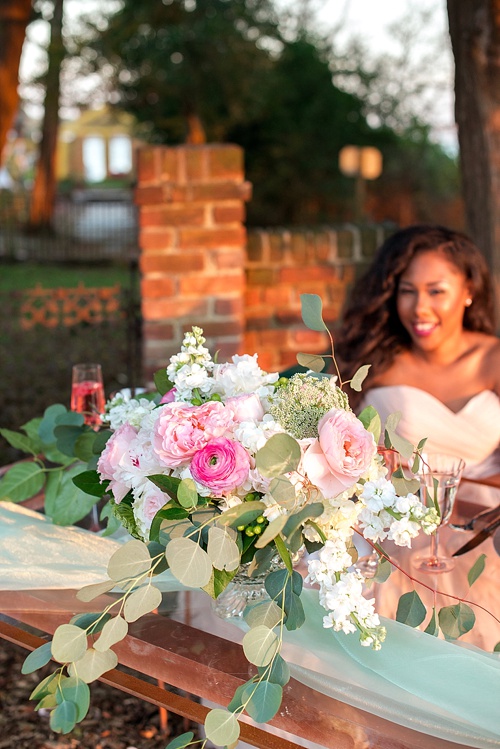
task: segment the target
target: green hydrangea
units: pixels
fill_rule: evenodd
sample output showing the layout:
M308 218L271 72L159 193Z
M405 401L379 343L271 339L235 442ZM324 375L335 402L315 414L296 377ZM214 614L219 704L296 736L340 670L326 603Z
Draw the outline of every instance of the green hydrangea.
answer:
M297 439L314 438L318 436L317 424L324 414L334 408L350 411L347 395L329 378L319 378L306 374L294 374L287 383L277 389L270 410L273 418L293 436Z

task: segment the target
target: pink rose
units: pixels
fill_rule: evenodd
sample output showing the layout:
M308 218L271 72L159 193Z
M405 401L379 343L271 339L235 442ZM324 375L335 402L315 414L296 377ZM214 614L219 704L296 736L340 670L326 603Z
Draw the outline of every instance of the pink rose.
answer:
M153 447L161 462L171 468L189 464L191 458L211 440L224 435L232 424L232 412L220 402L210 401L200 406L189 406L180 402L169 403L163 406L162 411L155 425L153 439Z
M101 481L106 479L110 480L110 488L112 492L116 503L120 503L131 487L120 479L121 470L123 466L129 459L129 453L130 447L137 435L137 431L128 423L123 423L112 435L108 440L105 447L98 460L97 468Z
M193 457L190 468L193 478L199 483L209 488L213 494L218 496L229 492L244 483L248 476L250 465L249 455L240 443L224 438L219 438L211 441Z
M232 411L234 421L238 423L249 421L253 421L258 422L262 421L264 414L264 410L259 397L255 394L245 395L231 397L226 400L226 407Z
M149 528L157 512L167 503L169 498L157 487L150 482L149 481L143 496L142 514Z
M160 401L160 404L165 404L170 403L175 401L176 393L177 392L175 387L173 388L172 388L163 395Z
M376 451L376 447L373 435L366 430L361 422L353 413L338 409L331 409L318 423L319 438L313 441L303 458L303 467L310 481L318 487L325 498L333 498L354 484L368 469Z

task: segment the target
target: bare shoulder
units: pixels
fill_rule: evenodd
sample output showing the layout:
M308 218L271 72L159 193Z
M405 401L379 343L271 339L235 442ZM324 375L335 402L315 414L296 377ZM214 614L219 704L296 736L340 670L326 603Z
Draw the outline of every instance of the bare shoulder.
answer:
M480 354L482 366L481 368L487 378L492 383L491 387L500 397L500 339L493 335L479 334L476 340Z

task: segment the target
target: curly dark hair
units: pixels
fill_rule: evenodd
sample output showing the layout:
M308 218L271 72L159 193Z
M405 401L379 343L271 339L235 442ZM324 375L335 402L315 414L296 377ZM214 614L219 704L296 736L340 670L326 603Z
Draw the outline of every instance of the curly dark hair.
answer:
M416 254L427 251L440 251L463 273L469 283L473 302L471 306L464 309L464 329L494 334L494 300L489 271L484 256L474 243L464 234L439 226L416 225L398 231L387 239L379 249L370 268L355 284L336 336L336 352L343 376L351 377L362 364L371 364L370 372L364 386L365 391L376 377L388 369L399 352L410 345L410 337L400 321L397 311L397 292L400 278Z

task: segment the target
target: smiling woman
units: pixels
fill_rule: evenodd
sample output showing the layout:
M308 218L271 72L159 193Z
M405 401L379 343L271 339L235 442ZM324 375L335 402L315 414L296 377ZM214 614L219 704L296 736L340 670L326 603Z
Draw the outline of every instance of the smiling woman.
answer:
M406 438L416 440L427 437L426 450L457 454L466 460L465 476L482 478L494 476L500 487L500 341L493 335L494 325L493 298L487 265L481 252L464 234L441 227L413 226L396 232L381 247L366 274L356 285L345 313L337 342L337 354L346 374L353 373L361 364L372 363L365 385L362 405L358 394L352 393L350 400L354 407L370 404L376 408L382 419L397 410L405 415L398 428ZM487 497L483 494L481 503L498 504L496 495ZM459 415L466 420L460 426L457 421Z

